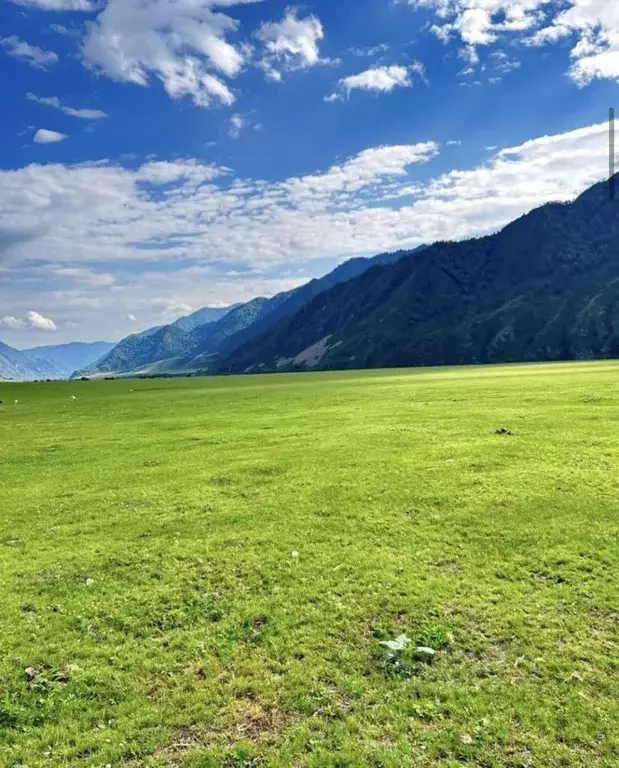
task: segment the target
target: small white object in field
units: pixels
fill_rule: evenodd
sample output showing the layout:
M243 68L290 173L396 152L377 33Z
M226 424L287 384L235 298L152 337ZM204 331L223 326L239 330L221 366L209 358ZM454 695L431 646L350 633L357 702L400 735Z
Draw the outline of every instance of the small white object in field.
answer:
M78 398L74 395L72 395L71 398L71 400L75 402L77 399Z
M15 399L14 402L15 405L19 404L19 400Z
M132 389L130 389L129 392L132 393L135 391Z
M88 586L92 586L95 583L93 579L92 578L88 578L86 581L86 585Z
M299 554L297 551L293 551L291 554L291 556L294 560L298 560L299 556Z
M415 647L413 656L415 660L424 663L430 664L433 660L436 655L436 651L429 647L423 646Z

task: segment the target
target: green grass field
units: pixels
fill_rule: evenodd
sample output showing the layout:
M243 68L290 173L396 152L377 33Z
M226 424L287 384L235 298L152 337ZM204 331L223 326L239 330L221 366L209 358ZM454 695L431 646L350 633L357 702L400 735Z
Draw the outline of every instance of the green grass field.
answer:
M0 385L0 669L0 766L30 768L61 766L396 768L619 766L619 363L584 364L175 380ZM397 665L388 661L379 644L404 633L413 641ZM437 650L433 664L416 662L410 649L420 644Z

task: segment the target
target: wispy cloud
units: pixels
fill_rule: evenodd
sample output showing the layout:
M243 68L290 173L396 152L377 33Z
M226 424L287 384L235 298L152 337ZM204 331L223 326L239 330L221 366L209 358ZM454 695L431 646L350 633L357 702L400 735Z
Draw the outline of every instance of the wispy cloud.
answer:
M76 109L63 105L57 97L38 97L34 94L28 92L27 99L39 104L49 106L58 110L69 116L87 120L99 120L107 117L107 114L103 111L91 109Z
M57 54L50 51L46 51L19 38L15 35L8 37L0 38L0 44L6 51L9 56L25 62L34 68L43 69L58 62L59 59Z
M348 52L357 57L372 57L388 51L390 46L384 43L373 46L363 47L351 47Z
M236 139L240 137L241 132L246 123L245 118L238 114L234 114L230 119L230 123L229 134L230 138Z
M102 6L104 0L9 0L18 5L29 7L35 7L42 10L53 11L83 11L87 12L96 10Z

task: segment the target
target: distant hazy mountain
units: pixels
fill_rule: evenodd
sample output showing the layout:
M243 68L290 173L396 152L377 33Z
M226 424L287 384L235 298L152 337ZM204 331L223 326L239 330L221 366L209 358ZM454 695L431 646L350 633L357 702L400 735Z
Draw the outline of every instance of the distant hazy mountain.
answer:
M84 376L108 374L131 371L140 368L157 361L180 356L187 353L190 334L175 325L169 325L158 328L148 329L144 332L127 337L121 341L106 355L91 365L76 370L74 376Z
M570 204L548 204L530 212L494 235L462 242L439 243L384 266L378 266L315 297L295 314L282 319L229 355L219 366L227 372L409 366L528 361L543 361L619 357L619 200L610 201L606 184L596 185Z
M90 364L113 348L114 344L102 342L88 343L75 342L63 345L45 346L24 350L17 350L0 342L0 378L11 379L17 381L29 381L39 379L68 379L75 368L84 365Z
M87 367L76 374L90 376L130 373L153 374L208 370L214 368L220 358L225 357L242 344L285 316L292 314L318 294L365 271L374 265L394 262L406 252L397 252L366 259L358 258L347 261L327 275L288 292L281 293L269 299L261 297L223 310L204 309L171 325L149 330L122 340L112 351L95 365ZM213 319L215 313L220 312L219 318Z
M171 324L148 329L142 332L130 335L122 340L100 359L89 365L76 367L74 376L91 376L129 372L146 369L156 363L173 359L187 357L195 346L194 335L198 330L214 325L235 309L235 307L217 308L204 308L187 317L183 317Z
M86 343L74 342L62 345L38 347L22 351L25 356L40 363L51 363L62 378L69 378L75 370L91 364L108 353L115 345L114 343L102 342ZM56 378L51 375L45 378Z
M226 307L216 307L218 308L206 307L198 310L189 316L181 318L173 323L172 325L184 331L190 332L200 326L218 321L238 305Z
M39 360L35 358L31 358L25 353L0 342L0 378L18 381L25 381L37 379L54 378L63 378L62 371L54 366L53 362L46 360Z

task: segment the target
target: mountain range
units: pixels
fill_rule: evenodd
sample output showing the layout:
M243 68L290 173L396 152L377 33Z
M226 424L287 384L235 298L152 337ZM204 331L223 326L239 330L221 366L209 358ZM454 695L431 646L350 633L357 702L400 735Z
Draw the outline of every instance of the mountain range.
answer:
M518 219L496 234L460 242L440 242L385 266L378 266L315 297L291 317L284 318L218 362L218 371L230 373L318 369L336 369L546 361L619 357L619 200L610 200L606 182L593 187L571 203L549 203Z
M116 345L112 343L103 342L87 343L75 342L63 345L45 346L24 350L18 350L0 342L0 379L7 379L19 381L42 379L68 379L76 369L90 364L106 354Z
M278 321L295 313L315 296L362 273L374 265L392 263L405 255L403 251L366 259L360 258L351 259L321 278L315 279L291 291L278 294L270 299L262 297L224 309L210 310L206 309L168 325L150 329L125 338L101 360L76 372L74 376L137 375L152 375L215 370L218 360L232 354L234 350Z
M186 318L129 336L113 347L76 365L74 376L149 375L204 373L233 373L543 361L619 357L619 201L610 199L605 182L594 186L570 203L550 203L531 211L493 235L456 242L440 242L413 250L382 254L373 258L349 260L325 276L286 293L224 308L204 308ZM2 345L0 349L0 376L42 378L68 376L70 362L78 358L48 348L19 352Z

